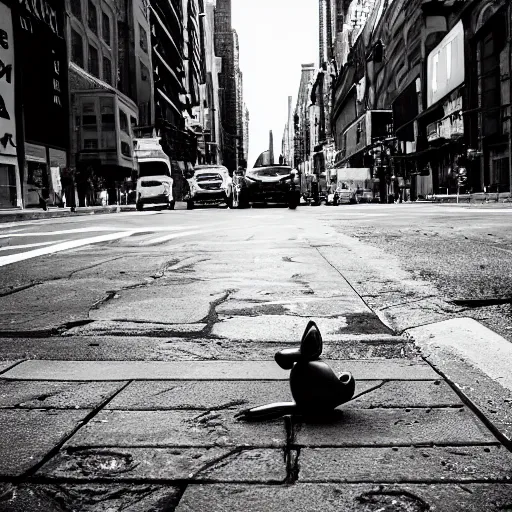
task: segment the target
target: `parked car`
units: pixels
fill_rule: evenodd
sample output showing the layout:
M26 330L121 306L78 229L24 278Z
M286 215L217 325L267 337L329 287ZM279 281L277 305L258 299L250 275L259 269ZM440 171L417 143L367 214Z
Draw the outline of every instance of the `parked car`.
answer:
M136 207L140 212L146 204L166 204L169 209L174 209L175 205L172 192L173 182L172 178L165 176L144 176L137 179L136 198Z
M356 190L349 187L346 188L338 187L337 188L334 195L333 204L337 205L338 204L353 204L357 203L356 194Z
M247 206L251 203L279 203L288 205L289 208L295 209L300 202L300 185L297 171L286 165L267 165L269 166L256 167L246 171L245 175L238 180L235 189L234 206L241 207Z
M197 165L193 171L187 172L186 177L188 185L188 189L185 194L184 198L187 203L187 209L193 209L195 203L208 204L216 204L225 203L228 207L232 206L233 199L232 188L232 181L227 168L221 165Z
M374 201L372 189L360 189L356 191L356 199L358 203L370 203Z

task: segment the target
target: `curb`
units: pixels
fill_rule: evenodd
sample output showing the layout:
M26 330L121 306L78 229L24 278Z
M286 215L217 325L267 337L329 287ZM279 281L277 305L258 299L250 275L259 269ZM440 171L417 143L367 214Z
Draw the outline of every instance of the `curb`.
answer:
M512 374L510 370L510 361L512 361L512 343L472 318L461 317L409 329L403 332L421 351L423 357L435 370L443 376L461 398L480 418L493 433L507 448L512 450Z
M15 222L31 220L36 220L54 218L61 218L75 216L118 213L128 211L135 211L135 206L128 205L122 206L113 205L108 207L78 207L74 213L68 208L61 208L51 209L46 211L42 210L31 210L27 209L23 210L14 210L0 211L0 223Z

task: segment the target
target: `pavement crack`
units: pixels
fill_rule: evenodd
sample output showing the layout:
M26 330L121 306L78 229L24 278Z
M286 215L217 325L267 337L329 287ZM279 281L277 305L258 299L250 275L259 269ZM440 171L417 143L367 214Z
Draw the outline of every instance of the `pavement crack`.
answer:
M413 304L411 303L416 303L421 302L428 299L437 298L437 295L429 295L418 299L410 300L392 304L379 308L379 311L383 311L387 309L399 306Z
M68 440L72 438L77 432L87 424L107 405L118 395L128 387L133 381L131 380L121 385L115 392L108 396L97 406L79 422L75 428L65 436L37 463L20 476L19 479L23 481L25 479L34 475L38 470L58 453Z
M9 289L10 290L0 292L0 297L4 297L23 291L43 284L43 282L36 281L28 284L23 285Z
M113 261L124 258L124 256L118 256L113 258L112 258L96 263L90 265L70 272L66 278L67 279L71 278L77 273L94 268ZM63 278L59 278L56 280L65 279Z
M242 453L243 449L242 447L237 447L221 455L220 456L209 461L195 471L195 472L188 475L189 479L196 479L200 473L204 472L212 468L217 468L225 466L229 463L228 459L234 456L237 457Z
M349 401L353 401L356 399L360 397L376 390L382 387L390 381L386 380L385 380L380 383L376 385L375 386L365 390L358 394L352 397L353 398Z
M218 320L218 314L216 310L217 307L229 299L229 296L237 290L230 289L225 291L223 295L217 299L211 302L208 314L204 318L199 321L199 323L204 323L206 324L204 328L201 333L203 335L210 335L213 328L215 324Z

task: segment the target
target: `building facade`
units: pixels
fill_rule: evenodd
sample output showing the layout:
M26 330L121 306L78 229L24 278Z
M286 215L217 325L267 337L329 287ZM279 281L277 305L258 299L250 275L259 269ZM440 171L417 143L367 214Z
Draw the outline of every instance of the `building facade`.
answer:
M67 167L69 155L69 110L64 5L60 0L44 0L40 9L31 2L0 2L1 15L0 20L1 39L0 102L0 208L62 204L62 177Z
M414 199L467 192L510 195L512 168L510 156L511 135L510 130L510 30L511 24L510 3L503 1L474 0L466 2L428 2L395 0L391 2L376 1L344 64L336 84L333 118L340 166L370 165L373 170L374 182L382 202L398 196ZM354 144L352 134L355 130L355 138L366 139L366 144Z

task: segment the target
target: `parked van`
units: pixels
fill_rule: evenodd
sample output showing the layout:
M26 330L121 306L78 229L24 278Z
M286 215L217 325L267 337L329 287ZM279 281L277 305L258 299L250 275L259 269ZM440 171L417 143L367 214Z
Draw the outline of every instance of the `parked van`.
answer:
M140 212L146 204L165 204L171 211L175 206L175 200L173 196L173 180L171 177L171 169L170 160L163 150L160 144L160 137L150 138L134 139L135 148L134 154L138 162L139 169L136 190L136 207Z

